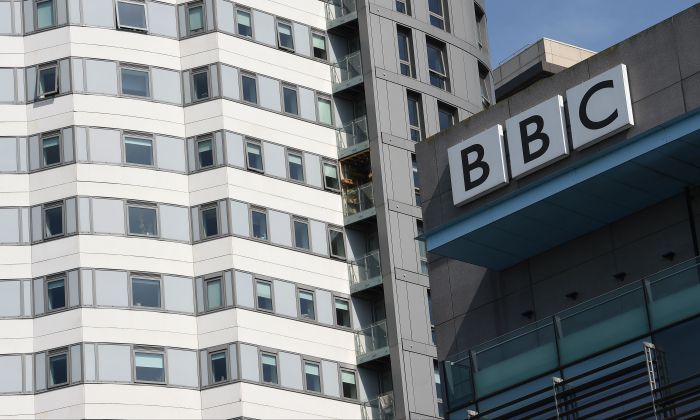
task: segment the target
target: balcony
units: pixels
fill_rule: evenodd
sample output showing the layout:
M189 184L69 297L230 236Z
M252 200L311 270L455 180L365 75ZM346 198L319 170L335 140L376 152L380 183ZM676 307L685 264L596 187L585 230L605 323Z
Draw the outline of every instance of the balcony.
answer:
M376 398L362 403L362 420L395 420L394 405L394 399L393 392L389 392L379 396Z
M332 29L344 25L357 19L357 0L326 0L325 8L327 24L327 29Z
M332 75L332 89L334 94L359 85L363 82L362 63L360 50L347 55L338 62L333 64L331 69Z
M354 293L374 287L382 284L380 257L380 252L376 250L356 260L348 262L348 268L349 272L351 293Z
M337 140L337 144L339 151L339 158L343 158L365 150L369 147L369 139L366 115L354 120L348 124L337 130L336 134Z
M363 329L359 331L355 332L355 341L357 360L358 365L376 360L389 355L386 319Z
M371 182L357 187L350 187L343 190L344 222L346 226L359 221L375 216L376 212L374 206L373 187Z

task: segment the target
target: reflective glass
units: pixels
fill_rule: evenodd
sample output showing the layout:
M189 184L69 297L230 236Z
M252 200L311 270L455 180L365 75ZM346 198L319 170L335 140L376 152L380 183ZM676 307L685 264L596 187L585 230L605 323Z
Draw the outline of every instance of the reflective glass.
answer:
M53 310L63 308L66 306L66 300L65 279L55 279L47 282L47 288L48 310Z
M336 298L335 301L336 323L337 325L349 328L351 327L349 307L349 304L347 300L343 299Z
M260 309L272 311L273 310L272 293L271 284L266 282L256 282L256 289L258 308Z
M58 206L45 209L45 234L46 238L61 235L63 234L63 221L62 206Z
M439 109L439 124L440 130L444 130L454 125L454 116L452 110L443 109Z
M125 161L129 163L149 166L153 166L153 144L152 140L148 139L129 137L125 137L124 141L125 143Z
M277 26L278 32L279 42L279 46L287 49L294 50L294 44L291 26L287 24L279 22Z
M137 381L158 382L165 382L164 363L164 356L161 354L135 352L135 372Z
M261 354L263 383L267 383L278 384L277 369L276 363L277 361L275 356L266 354Z
M335 257L342 258L346 258L345 244L344 240L344 236L343 232L336 230L330 230L330 237L331 255Z
M302 182L304 181L304 177L303 162L301 155L292 154L288 154L289 175L291 179Z
M327 51L326 40L325 36L318 34L312 34L313 53L315 58L321 59L323 60L327 60Z
M39 97L44 97L47 95L58 93L57 78L57 70L56 66L50 66L39 70Z
M318 364L309 362L306 362L304 367L306 384L306 390L314 392L321 392L321 387L320 368Z
M223 304L222 296L221 279L214 279L206 281L207 305L207 309L215 309L221 307Z
M317 102L319 121L320 122L327 125L331 125L332 123L331 101L323 98L319 98Z
M60 144L58 135L53 137L43 138L42 143L43 154L44 166L48 166L60 163Z
M158 236L157 227L157 213L155 208L149 207L128 206L129 234L149 236Z
M252 211L251 214L252 223L253 231L253 237L259 239L268 240L267 229L267 225L266 214L261 212L256 211Z
M257 103L258 99L257 98L257 92L256 79L248 76L243 75L241 78L242 82L242 86L243 100L252 103Z
M147 97L150 95L149 90L149 75L148 71L123 68L121 72L122 93L125 95L129 95L143 97Z
M335 190L339 190L340 186L338 176L338 170L336 165L327 163L323 164L324 181L325 187L329 189Z
M120 27L127 27L147 30L145 4L142 4L118 1L118 9L119 23Z
M227 361L226 352L219 352L211 354L211 365L212 379L213 383L216 383L228 380Z
M160 308L161 306L160 280L150 279L132 278L132 301L134 306L143 307Z
M341 377L343 396L344 398L357 399L357 390L355 374L353 372L345 371L341 371Z
M194 100L201 100L209 98L209 92L208 75L209 77L208 71L199 71L192 74L193 91L194 95Z
M252 33L251 16L249 12L241 10L237 10L237 27L239 35L248 37L252 37Z
M204 28L204 11L202 5L198 5L196 6L190 6L188 9L188 28L190 33L201 32Z
M309 236L308 223L300 221L294 220L294 231L295 247L308 250L310 247Z
M300 313L302 318L309 319L315 319L314 296L313 292L303 291L299 291L299 299Z
M218 214L217 207L210 207L212 208L202 209L202 220L203 234L204 238L213 236L218 235Z
M37 16L37 29L42 29L50 27L54 25L54 9L53 0L46 0L37 2L36 6Z
M66 353L58 354L57 355L49 356L49 386L55 386L64 384L68 383L68 359Z
M213 145L211 138L207 140L202 140L197 142L197 149L199 160L199 164L200 168L208 167L213 165L213 153L212 149Z
M284 111L291 114L298 115L298 108L297 93L296 89L291 88L287 87L283 87L283 93Z
M262 152L261 145L256 143L246 143L247 159L248 164L248 168L260 171L263 171L263 167Z

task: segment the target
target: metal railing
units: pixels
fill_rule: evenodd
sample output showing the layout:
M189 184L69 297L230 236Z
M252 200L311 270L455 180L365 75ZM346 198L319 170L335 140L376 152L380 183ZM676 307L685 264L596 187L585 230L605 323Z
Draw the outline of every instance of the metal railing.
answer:
M345 125L336 131L337 145L340 150L346 149L368 141L368 133L367 120L366 116L362 116Z
M356 0L327 0L325 6L326 20L330 22L343 17L351 14L357 12L357 7Z
M361 186L348 188L343 190L344 216L349 216L374 208L373 186L371 182L361 185Z
M358 81L362 80L362 69L361 52L357 51L347 55L342 59L336 63L333 64L332 69L332 84L337 85L344 83L356 78L358 79Z
M395 420L394 403L394 397L393 392L388 392L370 400L362 403L362 420Z
M358 356L366 355L388 347L388 342L386 320L382 320L363 329L355 332L355 338L356 352Z
M348 262L348 267L351 286L355 286L363 284L381 277L381 273L380 254L378 249L358 259Z

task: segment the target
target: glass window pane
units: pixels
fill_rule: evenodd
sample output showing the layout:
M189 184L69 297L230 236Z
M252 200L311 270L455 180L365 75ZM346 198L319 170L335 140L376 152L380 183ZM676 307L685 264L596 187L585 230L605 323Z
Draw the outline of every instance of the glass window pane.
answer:
M197 142L197 149L199 161L199 167L202 168L208 167L213 165L213 143L211 139L203 140Z
M152 382L165 382L164 371L164 357L162 354L144 353L135 352L135 366L136 380Z
M436 14L441 15L443 14L442 9L442 0L429 0L429 11Z
M121 73L122 93L125 95L129 95L143 97L147 97L150 95L149 90L149 75L148 71L129 69L121 69Z
M263 378L263 382L268 383L277 384L278 382L277 376L276 357L272 355L262 354L261 357Z
M401 31L397 32L398 38L398 42L399 56L400 60L405 61L409 61L409 56L408 39L405 33Z
M257 92L256 79L251 77L246 76L242 76L242 86L243 100L249 102L253 103L257 103L258 99L257 98Z
M54 94L58 92L57 85L57 69L54 65L50 67L44 68L39 70L39 97L43 97L49 94Z
M125 143L125 161L128 163L151 166L153 165L153 144L152 140L132 137L125 137L124 141Z
M298 115L298 110L297 93L296 89L290 88L285 86L283 89L284 111L288 113Z
M288 154L289 175L291 179L301 182L305 181L304 180L304 175L303 160L300 155L292 154Z
M195 6L190 6L188 9L188 28L190 33L193 33L201 31L204 29L204 13L202 4Z
M419 113L419 103L414 98L410 97L408 99L408 109L409 123L411 126L418 127L420 126Z
M58 279L47 282L47 290L48 310L53 310L63 308L66 306L66 300L65 279Z
M440 130L444 130L454 125L454 120L452 111L444 109L439 109L439 122Z
M158 236L157 225L157 213L155 208L144 207L128 206L129 234L137 235L154 236Z
M221 307L223 304L222 296L221 279L215 279L213 280L209 280L206 282L207 304L207 309L215 309Z
M201 100L209 98L208 71L200 71L192 74L192 81L194 93L193 92L194 100Z
M257 301L259 310L260 309L272 311L273 310L272 295L271 284L264 282L257 282L256 285Z
M278 31L279 43L279 47L286 48L292 50L294 49L294 45L292 31L291 26L287 24L279 22L277 26Z
M298 221L294 221L294 233L295 245L297 248L310 249L308 224L306 222Z
M60 163L60 144L58 135L53 137L45 138L42 139L42 143L43 155L44 166L48 166Z
M126 27L142 29L147 29L145 10L145 6L146 5L119 1L118 4L118 9L119 23L120 27Z
M345 245L344 240L344 236L343 232L336 230L330 230L330 237L331 255L335 257L342 258L346 258Z
M327 163L323 164L324 181L325 187L329 189L338 190L340 186L338 176L338 170L336 165Z
M256 143L246 143L247 160L248 164L248 168L260 171L263 171L263 167L262 150L261 145Z
M327 53L326 40L325 36L318 34L312 34L313 53L315 58L326 60L327 58Z
M54 0L47 0L41 1L36 3L37 17L37 29L42 29L50 27L54 25Z
M349 328L351 327L350 319L349 304L348 300L336 298L335 300L336 322L337 325Z
M324 124L331 125L332 123L331 101L327 99L319 98L317 102L319 121Z
M251 214L253 233L253 237L259 239L268 240L267 229L267 225L266 214L261 212L256 211L252 211Z
M58 355L49 356L49 386L55 386L68 383L68 359L66 353L56 354Z
M304 369L306 382L306 390L314 392L321 392L320 368L318 364L314 363L307 362Z
M63 221L62 206L53 207L45 209L45 234L46 238L61 235L63 234Z
M252 31L251 18L250 13L246 11L238 10L237 13L237 20L238 34L244 36L248 37L252 37Z
M341 379L343 391L343 397L348 398L357 399L357 394L356 381L354 372L341 371Z
M396 11L406 14L407 13L406 6L405 2L401 0L396 0L395 3L396 7Z
M431 25L441 29L444 29L444 20L434 15L430 15L430 21Z
M213 236L218 235L218 211L217 207L210 207L212 208L202 209L202 219L203 235L205 238Z
M428 55L428 61L430 70L432 70L444 76L445 72L442 49L434 45L428 45L427 49Z
M314 294L308 291L299 291L299 297L300 313L302 318L309 319L315 319Z
M214 384L219 382L226 381L228 378L227 359L226 352L219 352L211 355L211 364L212 380Z
M160 281L155 279L150 279L132 278L132 301L134 306L143 307L160 308L161 304Z

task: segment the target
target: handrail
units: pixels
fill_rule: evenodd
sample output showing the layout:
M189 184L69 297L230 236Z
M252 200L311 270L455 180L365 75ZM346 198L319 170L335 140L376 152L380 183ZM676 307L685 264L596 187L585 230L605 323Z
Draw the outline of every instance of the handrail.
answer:
M350 284L360 284L381 276L381 271L380 254L379 250L374 250L357 259L348 261L348 265L350 273Z
M347 55L337 62L332 64L332 84L336 85L358 77L363 77L362 68L361 50L347 54Z

